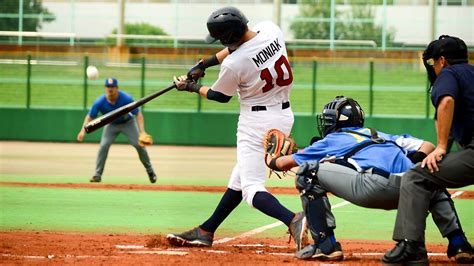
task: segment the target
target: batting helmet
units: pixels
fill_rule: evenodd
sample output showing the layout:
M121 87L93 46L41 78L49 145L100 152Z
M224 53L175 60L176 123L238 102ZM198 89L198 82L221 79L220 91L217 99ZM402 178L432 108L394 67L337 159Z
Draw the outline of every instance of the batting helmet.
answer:
M207 26L209 33L205 40L208 43L212 43L218 40L224 45L227 46L238 42L246 32L248 20L245 16L241 11L234 7L224 7L213 12L209 17L207 21Z
M336 96L336 98L330 102L325 105L321 114L317 116L317 125L319 133L323 137L341 128L348 127L361 127L364 125L364 121L365 117L364 112L360 105L354 99L341 96Z
M452 36L446 35L441 35L437 40L433 41L428 45L423 54L423 62L428 73L428 77L432 85L436 79L436 74L433 68L434 60L444 56L450 65L468 62L468 54L467 47L465 43L462 39Z

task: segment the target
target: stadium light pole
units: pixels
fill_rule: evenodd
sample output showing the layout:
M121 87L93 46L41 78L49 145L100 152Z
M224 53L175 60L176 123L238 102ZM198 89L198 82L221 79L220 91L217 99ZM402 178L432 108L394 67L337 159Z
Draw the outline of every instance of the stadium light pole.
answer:
M274 18L273 19L275 23L276 24L281 27L281 0L275 0L273 1L274 5L274 15L273 13Z
M330 49L331 51L334 50L334 46L335 46L334 42L335 36L335 24L336 16L335 18L336 5L335 0L331 0L330 7Z
M18 45L22 45L22 36L21 34L23 30L23 0L19 0L19 15L18 13L19 19L18 30L20 33L20 35L18 37Z
M117 33L117 41L116 45L119 47L123 46L124 23L125 15L125 0L119 0L119 23Z
M432 0L430 1L431 9L431 40L435 40L437 36L436 35L436 16L437 2L436 0Z

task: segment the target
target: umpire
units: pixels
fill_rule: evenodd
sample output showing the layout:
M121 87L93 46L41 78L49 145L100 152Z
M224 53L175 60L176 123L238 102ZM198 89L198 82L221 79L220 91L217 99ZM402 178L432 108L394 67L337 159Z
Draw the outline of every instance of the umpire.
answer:
M398 242L393 249L385 253L382 261L386 263L393 263L408 264L415 263L424 264L428 263L427 253L424 242L425 221L431 201L432 191L447 188L458 188L469 185L474 184L474 66L468 64L468 54L465 42L457 37L442 35L439 39L430 43L423 54L423 60L432 86L431 97L432 102L436 109L435 117L436 121L437 143L436 149L425 158L422 163L417 165L404 175L402 181L396 222L393 235L393 239ZM471 245L460 246L461 252L455 256L457 263L469 263L473 261ZM463 149L457 152L446 154L448 139L450 133ZM448 254L455 251L448 246Z
M101 182L101 177L103 172L109 149L116 137L121 133L126 135L131 145L133 145L137 151L140 159L146 170L151 183L156 183L157 177L152 167L146 148L139 143L139 134L146 134L144 127L144 118L138 107L126 115L121 117L104 127L101 138L99 151L97 156L95 173L89 182ZM97 98L84 120L84 125L97 117L99 112L105 114L130 103L133 102L133 98L128 94L119 90L117 78L107 78L105 81L105 94ZM77 135L77 141L82 143L85 132L84 126Z

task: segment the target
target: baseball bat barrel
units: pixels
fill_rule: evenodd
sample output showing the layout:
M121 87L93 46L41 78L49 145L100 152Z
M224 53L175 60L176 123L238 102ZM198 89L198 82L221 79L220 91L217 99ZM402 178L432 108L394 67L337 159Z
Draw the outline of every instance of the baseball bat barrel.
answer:
M110 123L116 119L122 116L127 114L133 110L141 106L159 96L175 88L174 83L173 85L144 97L110 112L103 115L91 121L84 126L86 133L90 133Z

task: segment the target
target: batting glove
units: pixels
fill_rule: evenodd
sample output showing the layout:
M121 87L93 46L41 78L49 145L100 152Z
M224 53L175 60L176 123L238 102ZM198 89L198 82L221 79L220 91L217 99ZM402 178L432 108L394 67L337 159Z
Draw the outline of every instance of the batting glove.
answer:
M200 78L205 76L205 68L204 61L202 58L198 63L191 68L189 70L187 74L187 78L196 81Z
M199 93L199 89L203 86L199 84L198 84L193 80L192 79L188 79L186 75L183 75L178 77L174 76L174 83L176 87L179 91L186 91Z

